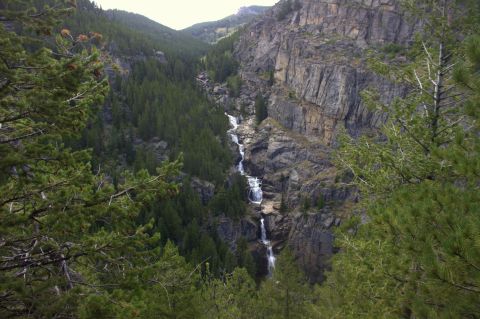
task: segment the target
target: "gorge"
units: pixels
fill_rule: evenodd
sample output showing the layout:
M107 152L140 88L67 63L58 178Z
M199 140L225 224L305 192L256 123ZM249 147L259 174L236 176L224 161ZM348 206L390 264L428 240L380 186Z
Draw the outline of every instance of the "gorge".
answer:
M332 152L336 146L339 129L344 127L351 136L373 133L386 120L385 113L368 110L360 98L360 93L368 88L381 92L381 101L387 105L394 97L406 95L406 87L387 81L367 68L368 50L381 48L386 44L392 47L406 45L412 41L414 32L419 28L416 22L408 22L397 1L299 1L301 5L281 19L277 17L287 1L282 1L250 24L235 44L232 54L240 62L239 75L243 82L237 97L230 96L226 84L208 82L207 91L226 112L242 114L243 119L241 127L233 116L228 116L232 127L239 134L232 138L240 150L239 169L259 178L262 184L263 200L260 204L267 231L271 234L273 250L279 252L287 245L291 248L311 282L321 281L329 259L335 251L333 243L333 229L354 212L352 208L358 200L357 191L351 185L351 176L337 169L332 162ZM259 95L266 100L268 117L259 124L255 123L255 100ZM264 255L251 237L251 247L259 256ZM256 179L248 177L250 188L259 190ZM233 238L231 234L221 232L221 238ZM400 60L406 58L399 53L396 58ZM281 206L289 212L280 213ZM259 265L267 264L267 260L261 260Z
M480 1L474 0L281 0L271 7L252 6L222 20L202 23L178 32L138 14L117 10L105 10L90 0L0 1L0 318L143 318L227 319L394 318L477 318L480 311L480 177ZM210 0L194 2L206 10Z

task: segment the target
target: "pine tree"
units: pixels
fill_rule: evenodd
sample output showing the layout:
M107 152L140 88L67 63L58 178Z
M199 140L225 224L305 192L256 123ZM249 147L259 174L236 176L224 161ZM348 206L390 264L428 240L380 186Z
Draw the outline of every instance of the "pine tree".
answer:
M255 306L257 298L256 287L255 283L244 268L236 268L231 274L227 274L224 279L216 279L211 276L206 278L204 286L203 297L206 304L206 314L205 318L221 318L223 319L230 318L234 319L239 318L243 319L258 318L258 315Z
M139 227L135 224L135 217L143 203L175 194L178 187L170 181L178 170L178 163L169 164L159 169L156 176L150 176L143 170L134 175L126 171L117 187L113 187L101 170L95 169L94 175L90 164L91 154L89 150L73 150L64 146L67 140L78 138L92 113L92 106L100 103L109 88L103 73L102 54L91 45L99 36L95 34L83 35L63 28L57 35L51 27L75 5L75 1L60 1L36 9L30 6L31 1L13 1L0 5L0 192L0 318L22 317L50 318L74 316L81 305L91 304L96 308L102 301L117 299L104 287L116 287L125 282L128 273L146 267L145 261L157 252L148 248L158 246L158 236L146 235L150 225ZM105 304L105 315L109 312Z
M479 3L472 1L443 1L406 1L405 5L414 16L423 20L425 28L411 49L413 60L401 67L378 61L373 62L374 68L393 81L398 81L410 88L410 94L403 98L398 97L387 107L380 105L371 91L363 95L365 101L373 107L389 112L389 118L382 129L382 138L362 138L357 141L344 136L338 156L339 165L352 171L364 197L363 205L369 218L368 223L362 224L360 218L354 217L339 235L341 251L334 259L333 270L321 291L319 313L325 316L348 318L475 318L480 311L480 281L478 240L480 232L479 199L479 157L478 96L479 36L470 37L479 26Z

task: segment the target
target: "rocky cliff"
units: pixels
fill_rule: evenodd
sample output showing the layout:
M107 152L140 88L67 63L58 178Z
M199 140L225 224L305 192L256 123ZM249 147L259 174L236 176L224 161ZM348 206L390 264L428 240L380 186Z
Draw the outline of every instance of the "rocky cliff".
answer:
M359 98L359 93L366 88L375 87L381 92L384 101L389 101L392 97L403 94L401 89L385 81L366 69L365 64L367 50L380 48L386 45L404 45L412 39L415 26L406 22L397 0L302 0L300 10L293 10L282 20L278 21L278 15L284 1L280 3L264 17L255 21L241 39L237 49L237 57L242 61L244 78L254 77L266 72L274 72L275 84L271 89L269 115L285 127L309 137L316 137L329 145L334 139L337 125L344 125L354 134L365 128L375 126L382 122L382 115L368 112Z
M265 15L251 23L237 44L235 55L241 63L241 75L245 83L240 98L236 100L236 110L246 110L253 115L253 97L260 93L268 99L268 119L257 126L252 118L247 116L240 128L240 136L246 148L245 163L247 169L252 175L263 177L264 201L260 210L267 222L267 228L274 244L274 249L277 253L287 244L292 247L299 261L312 281L322 280L322 271L328 266L328 260L334 250L332 229L341 223L342 217L351 214L358 195L349 185L349 177L335 168L330 159L339 128L345 127L350 134L356 136L376 128L384 121L386 115L369 111L361 101L360 92L368 88L376 88L381 94L381 99L387 103L394 97L405 93L405 89L389 82L368 70L366 63L368 50L374 49L379 51L410 43L418 26L403 16L398 0L302 0L286 9L288 1L281 1Z

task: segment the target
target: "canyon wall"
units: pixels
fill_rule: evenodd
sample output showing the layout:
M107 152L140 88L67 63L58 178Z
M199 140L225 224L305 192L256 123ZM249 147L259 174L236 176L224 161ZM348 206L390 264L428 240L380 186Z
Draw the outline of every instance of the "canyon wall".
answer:
M280 20L279 16L285 1L280 2L263 16L256 19L243 34L236 46L235 55L241 63L241 74L244 84L240 98L236 100L236 108L253 112L254 97L259 93L268 99L268 118L257 126L251 118L239 129L246 149L245 160L247 171L263 178L264 201L260 210L267 222L267 228L277 253L287 245L291 247L312 282L322 280L324 268L328 268L328 260L334 251L333 230L345 217L354 213L354 205L358 198L357 191L350 186L350 178L347 173L338 171L332 161L338 133L342 127L353 136L373 131L381 125L386 118L385 114L370 111L362 102L360 94L364 89L377 89L384 104L390 102L393 97L405 95L406 89L390 82L369 70L367 63L368 51L388 52L409 44L419 25L405 17L397 0L303 0ZM400 55L397 59L406 59Z

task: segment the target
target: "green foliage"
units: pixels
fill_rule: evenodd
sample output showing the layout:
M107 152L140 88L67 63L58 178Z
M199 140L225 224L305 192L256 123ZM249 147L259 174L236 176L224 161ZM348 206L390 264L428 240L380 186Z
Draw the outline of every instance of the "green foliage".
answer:
M165 53L168 59L174 56L180 56L185 59L194 59L207 51L208 45L188 35L171 29L140 15L118 10L112 10L104 11L98 7L95 3L88 0L77 0L77 9L73 17L69 18L65 23L65 27L80 33L88 34L90 32L100 32L111 53L117 56L132 56L153 57L156 51L161 51Z
M273 86L275 82L274 72L275 71L272 70L268 71L268 84L271 86Z
M316 200L315 207L316 205L316 208L320 210L324 208L326 204L325 201L324 197L321 195L319 195Z
M273 277L264 281L258 290L246 269L237 267L232 274L227 274L224 279L217 279L212 276L206 276L202 296L209 316L216 318L243 318L274 319L311 318L308 305L312 302L312 291L306 282L302 272L298 268L292 254L287 248L278 258L277 267L274 272Z
M268 112L267 103L264 98L260 93L256 98L255 103L255 115L257 123L258 124L259 124L268 117Z
M228 78L228 77L236 75L239 65L235 59L233 55L234 47L235 42L239 39L240 33L242 32L238 31L233 34L219 41L208 53L205 59L205 66L208 71L212 79L217 82L225 82Z
M270 70L266 71L262 71L259 75L259 77L267 82L269 86L273 86L274 82L274 72L273 70Z
M84 24L93 25L104 34L103 28L110 27L105 40L115 53L120 55L135 54L135 61L129 63L128 69L111 79L112 90L105 104L105 109L92 118L76 148L92 147L94 151L93 167L100 167L113 178L114 184L122 180L121 173L122 168L131 168L135 171L146 169L152 173L167 158L181 158L183 162L182 170L187 176L183 179L180 193L177 197L159 202L150 203L143 208L141 214L136 220L138 224L152 223L149 234L162 233L162 245L169 240L179 245L181 253L189 263L196 265L208 261L211 272L218 276L226 269L231 272L237 264L237 260L208 224L206 216L225 213L237 219L245 213L247 200L241 189L247 189L234 178L235 182L227 187L223 187L227 169L231 167L233 159L227 144L228 121L222 110L211 105L193 82L196 73L199 51L194 47L195 43L184 39L143 17L118 11L103 11L90 4L70 19L69 23L77 28ZM192 175L217 184L217 194L209 207L200 200L198 193L191 188ZM172 38L183 42L184 50L176 48L181 44L173 45L166 41L171 50L166 49L168 64L145 52L151 49L142 46L147 45L157 49L165 45L164 37ZM121 42L129 43L128 52L118 46Z
M112 121L103 113L98 116L90 126L80 144L81 147L94 147L97 162L108 163L107 170L111 171L123 163L133 163L134 169L147 168L151 171L160 163L162 156L157 156L158 151L174 159L183 154L183 170L192 175L220 184L224 181L226 171L234 161L227 145L228 140L225 133L228 128L228 121L220 109L212 107L190 80L194 76L193 69L188 71L183 60L171 58L167 66L153 59L135 63L129 77L117 77L116 82L120 90L110 95L107 101L112 113ZM157 150L150 144L152 139L166 142L168 150ZM135 146L135 140L137 136L141 138L142 144Z
M227 85L229 89L230 93L230 96L235 97L239 97L242 84L242 80L240 76L238 75L234 75L236 76L231 76L227 78Z
M394 43L389 43L382 47L382 51L386 54L387 57L391 59L398 55L398 54L403 53L405 52L405 48L402 46L398 44Z
M480 78L478 74L480 55L480 40L475 33L479 25L479 3L467 1L460 5L456 2L408 1L404 4L418 17L426 19L428 26L412 48L414 60L402 67L396 66L389 70L383 62L375 61L375 68L391 79L409 85L411 93L404 98L396 98L387 109L376 100L377 94L369 92L363 96L373 109L389 110L389 118L382 129L383 136L379 138L363 137L357 141L344 136L337 157L338 165L353 172L355 182L364 194L363 206L369 218L368 223L361 223L360 218L354 217L338 235L341 252L334 259L332 272L318 294L323 296L316 310L325 317L358 318L475 318L479 312L480 258L477 239L480 233L479 204L480 133L479 128ZM451 65L457 65L457 70L453 74Z
M231 252L223 241L222 242L214 230L209 230L205 217L209 215L209 208L202 203L196 191L191 188L189 179L185 178L182 183L182 186L178 195L173 198L158 202L152 203L143 209L137 220L138 224L152 223L151 233L158 232L162 234L162 244L171 241L179 245L181 254L185 257L188 262L194 265L209 263L209 271L216 276L225 272L231 272L235 268L239 261ZM245 205L244 201L236 205ZM213 215L218 212L213 210L211 214ZM241 215L245 212L241 210Z
M235 319L240 318L244 319L257 318L256 299L257 295L255 282L251 278L246 270L242 268L237 268L232 274L228 274L224 280L216 279L212 276L207 277L204 284L204 288L202 296L210 317L217 318L228 318Z
M306 213L307 212L310 210L311 206L311 200L309 196L310 195L305 195L302 199L301 203L302 207L302 212Z
M93 175L90 163L91 155L89 150L73 150L65 146L67 140L78 137L86 125L94 105L101 102L108 88L106 79L102 75L103 62L100 52L90 45L97 37L82 36L78 39L69 29L57 34L52 30L52 22L66 12L71 1L59 1L35 11L28 1L17 1L1 7L0 16L10 22L21 34L8 31L3 23L0 24L0 75L0 189L2 196L0 203L0 257L0 318L27 317L45 318L87 316L93 313L106 317L121 310L112 305L131 301L123 295L128 291L135 291L139 284L145 286L147 281L138 279L150 268L159 265L154 258L159 255L157 234L148 234L151 224L137 226L135 218L146 203L168 197L177 193L178 187L172 181L179 168L179 163L166 163L151 176L144 170L123 173L119 183L113 186L102 172ZM25 26L37 32L28 33ZM107 299L110 303L100 307Z
M247 270L248 274L253 278L257 277L256 276L256 264L252 256L252 255L248 249L248 245L246 240L242 236L237 242L237 246L236 253L238 265L240 267L242 267Z
M210 207L213 212L217 214L223 214L234 219L238 219L244 216L246 211L246 204L248 201L248 184L245 177L238 173L232 176L231 184L220 190L215 196L210 203Z
M306 282L304 275L298 267L296 263L295 259L291 251L287 246L277 258L276 266L271 279L263 282L259 292L258 318L282 318L286 319L299 318L310 318L307 312L307 305L312 302L312 293Z

